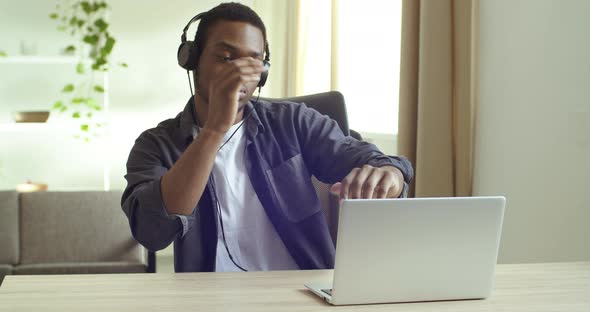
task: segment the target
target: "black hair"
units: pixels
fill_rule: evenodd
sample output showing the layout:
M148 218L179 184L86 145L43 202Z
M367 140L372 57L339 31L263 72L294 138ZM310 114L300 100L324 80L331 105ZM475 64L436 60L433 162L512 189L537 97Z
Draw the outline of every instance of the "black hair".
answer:
M200 20L194 41L197 47L198 56L200 56L205 46L209 28L213 26L220 20L245 22L254 26L260 29L263 35L266 58L269 58L269 51L265 25L257 13L247 6L236 2L230 2L228 3L223 3L209 10Z

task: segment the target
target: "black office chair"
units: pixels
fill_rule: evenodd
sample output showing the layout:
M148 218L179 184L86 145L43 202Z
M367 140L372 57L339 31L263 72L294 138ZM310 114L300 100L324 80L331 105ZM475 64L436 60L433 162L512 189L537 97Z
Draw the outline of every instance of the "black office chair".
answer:
M362 136L357 132L349 128L347 113L344 97L340 92L336 91L327 92L301 96L282 98L261 98L259 99L272 102L283 101L288 101L305 104L309 107L314 109L322 114L327 116L336 121L345 135L349 135L358 140L362 140Z
M336 121L339 126L345 135L349 135L355 139L362 140L362 136L357 132L349 128L345 101L343 95L337 91L332 91L328 92L301 96L284 98L259 98L270 102L289 101L299 103L303 103L309 107L314 109L322 114L327 116ZM330 195L329 191L331 186L320 181L312 176L312 181L324 213L324 215L329 226L331 235L334 242L336 242L339 210L338 199L335 195Z

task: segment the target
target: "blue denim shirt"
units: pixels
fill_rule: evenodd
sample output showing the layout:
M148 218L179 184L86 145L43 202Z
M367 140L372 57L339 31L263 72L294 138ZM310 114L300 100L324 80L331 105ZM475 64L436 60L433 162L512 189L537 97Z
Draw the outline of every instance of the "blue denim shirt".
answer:
M373 145L344 135L336 122L312 109L297 103L260 101L246 105L245 115L253 110L246 124L246 156L247 170L254 189L275 229L293 258L301 269L320 269L333 268L335 248L311 180L312 175L324 183L335 183L341 181L353 168L368 164L376 167L392 165L400 169L408 186L413 176L413 170L408 160L402 157L386 156ZM175 271L182 272L215 271L215 263L217 236L214 207L215 199L210 180L191 216L169 215L165 209L160 187L160 179L174 164L192 141L197 129L193 101L189 100L184 110L175 118L164 121L156 127L145 131L137 139L129 155L126 178L128 184L122 196L122 207L128 218L132 234L136 240L148 249L154 251L162 249L174 241Z

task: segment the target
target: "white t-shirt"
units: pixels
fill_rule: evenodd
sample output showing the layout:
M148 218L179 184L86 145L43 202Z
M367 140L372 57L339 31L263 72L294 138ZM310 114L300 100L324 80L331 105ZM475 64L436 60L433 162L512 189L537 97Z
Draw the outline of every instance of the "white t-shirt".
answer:
M217 154L212 172L220 208L227 245L232 256L238 265L249 271L299 269L269 219L253 188L246 167L246 137L244 124ZM220 226L217 207L214 207L217 221L218 235L216 258L216 271L241 271L231 261L225 248ZM241 123L238 123L230 128L224 138L223 142L227 141Z

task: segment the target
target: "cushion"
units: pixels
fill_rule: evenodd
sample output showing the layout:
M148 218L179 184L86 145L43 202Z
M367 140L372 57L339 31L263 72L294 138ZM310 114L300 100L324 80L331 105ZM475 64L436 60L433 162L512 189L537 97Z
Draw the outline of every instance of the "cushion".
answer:
M0 264L14 264L18 263L19 255L19 233L18 210L18 193L14 191L0 191Z
M13 274L18 275L54 274L90 274L113 273L142 273L146 272L146 266L142 263L120 262L97 262L81 263L61 263L39 264L34 264L22 265L15 267Z
M120 207L121 192L117 191L109 192L48 192L26 193L21 194L20 203L21 216L20 220L21 236L20 264L74 263L83 262L120 262L145 263L143 249L132 237L126 217ZM29 270L37 270L37 266Z

